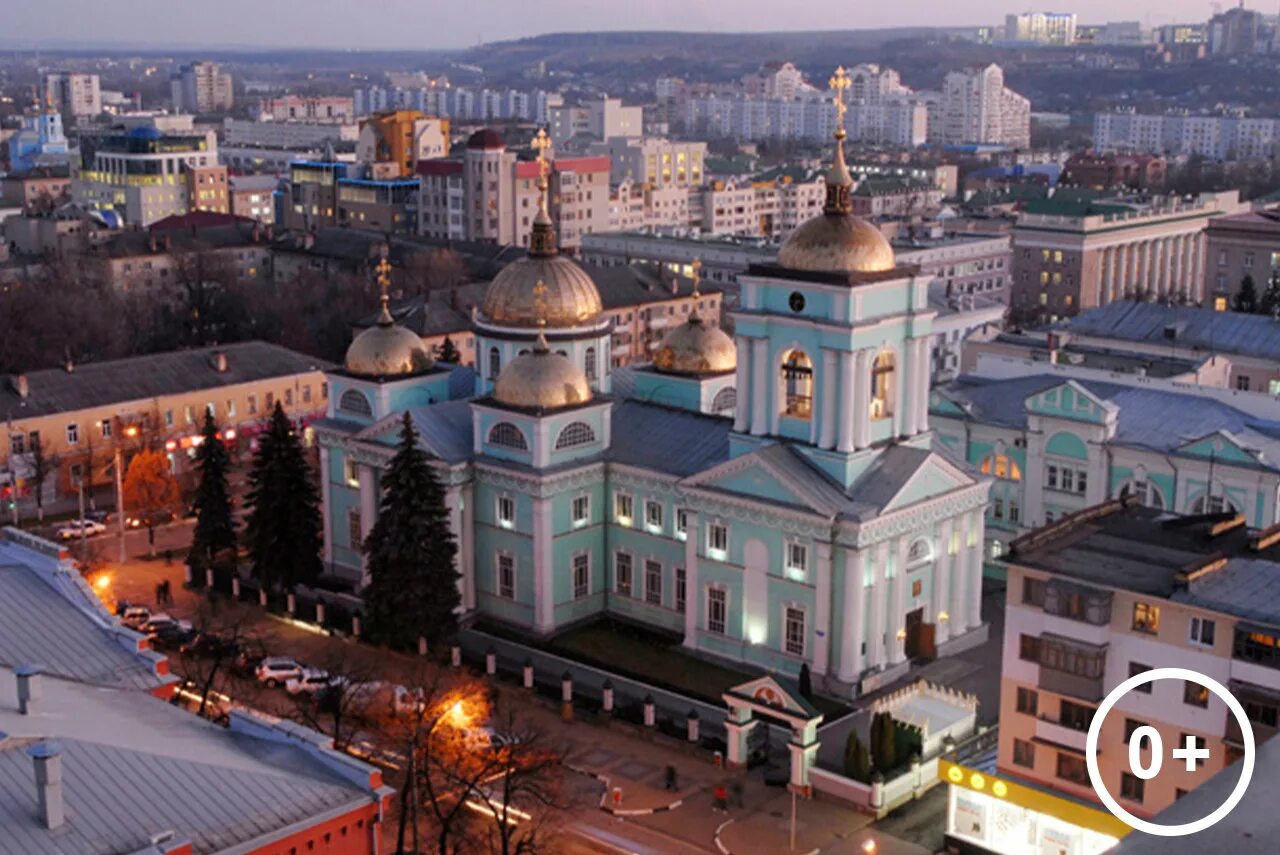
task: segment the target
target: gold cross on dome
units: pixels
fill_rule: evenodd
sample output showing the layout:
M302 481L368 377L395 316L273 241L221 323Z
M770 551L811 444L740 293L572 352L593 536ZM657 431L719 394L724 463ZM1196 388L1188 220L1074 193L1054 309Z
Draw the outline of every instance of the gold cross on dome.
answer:
M392 271L392 266L388 259L387 255L384 253L381 258L375 269L377 276L377 281L383 297L387 296L390 283L390 275Z
M531 143L532 148L537 152L537 156L540 177L544 180L548 177L550 163L547 158L547 150L552 147L552 141L549 136L543 128L539 128Z
M833 101L837 111L837 128L844 128L844 117L847 110L847 105L844 98L845 91L849 89L852 81L844 66L839 66L829 81L829 86L834 93Z
M700 280L702 265L701 259L695 257L691 263L691 275L693 288L692 291L692 296L696 301L700 296Z

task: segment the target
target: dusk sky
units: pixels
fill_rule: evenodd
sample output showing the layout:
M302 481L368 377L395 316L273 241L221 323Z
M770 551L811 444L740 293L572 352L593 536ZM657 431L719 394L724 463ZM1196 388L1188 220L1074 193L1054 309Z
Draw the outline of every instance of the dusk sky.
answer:
M1078 12L1082 23L1140 19L1145 25L1204 20L1213 12L1211 4L1202 0L1179 0L1118 3L1094 0L1024 7L994 0L961 0L942 4L936 0L899 0L890 4L796 0L638 0L634 2L564 0L470 0L461 3L426 0L221 0L211 3L188 0L129 0L119 5L96 0L21 0L7 3L0 45L24 48L102 45L235 46L395 48L449 48L551 32L632 29L743 31L785 29L855 29L929 24L948 26L998 23L1006 13L1035 7ZM1247 6L1271 13L1275 8L1251 2Z

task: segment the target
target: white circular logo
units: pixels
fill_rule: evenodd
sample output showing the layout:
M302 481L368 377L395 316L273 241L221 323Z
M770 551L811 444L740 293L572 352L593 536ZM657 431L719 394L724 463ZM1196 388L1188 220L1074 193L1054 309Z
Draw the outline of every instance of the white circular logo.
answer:
M1113 815L1135 829L1155 836L1174 837L1190 835L1211 827L1230 813L1242 798L1252 778L1255 762L1255 742L1251 724L1240 702L1220 682L1190 669L1171 667L1154 669L1131 676L1110 692L1096 710L1087 735L1086 746L1086 763L1090 780L1098 796ZM1163 825L1139 818L1122 807L1108 791L1102 779L1097 763L1098 741L1102 724L1106 716L1122 697L1136 687L1164 679L1180 679L1204 686L1224 701L1239 724L1244 746L1244 756L1239 779L1229 797L1213 812L1195 821L1178 825ZM1153 757L1154 769L1134 767L1134 773L1146 780L1158 773L1159 761ZM1141 741L1136 730L1129 748L1130 764L1138 753L1135 749ZM1158 753L1159 739L1152 741L1153 754ZM1138 728L1149 738L1150 728Z

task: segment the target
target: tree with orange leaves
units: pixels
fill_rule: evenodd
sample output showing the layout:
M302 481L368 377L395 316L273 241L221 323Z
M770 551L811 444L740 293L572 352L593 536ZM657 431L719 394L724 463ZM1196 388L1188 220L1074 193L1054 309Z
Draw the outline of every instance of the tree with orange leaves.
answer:
M167 456L160 450L144 450L132 458L127 469L123 485L124 503L126 511L145 525L148 532L149 556L155 558L155 528L163 518L177 509L182 499Z

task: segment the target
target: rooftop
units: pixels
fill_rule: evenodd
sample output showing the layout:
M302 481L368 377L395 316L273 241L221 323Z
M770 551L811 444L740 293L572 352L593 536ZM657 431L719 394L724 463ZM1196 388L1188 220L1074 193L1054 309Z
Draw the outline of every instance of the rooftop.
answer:
M1215 311L1211 309L1134 301L1118 301L1083 312L1063 324L1074 334L1102 337L1174 347L1242 355L1280 362L1280 324L1268 316Z
M26 397L21 396L12 381L0 385L0 411L18 419L132 402L143 402L148 406L158 397L259 381L332 368L331 363L260 340L218 346L145 355L115 360L77 364L71 373L62 368L37 370L25 374L28 390ZM226 356L226 371L218 371L215 356L218 352Z
M1076 342L1068 342L1058 348L1057 359L1061 363L1111 372L1134 374L1158 378L1174 378L1183 376L1195 371L1210 358L1208 354L1197 358L1189 358L1088 345ZM1031 359L1035 361L1048 361L1051 352L1048 343L1043 336L1014 332L1004 332L992 340L998 344L1009 344L1029 348Z

